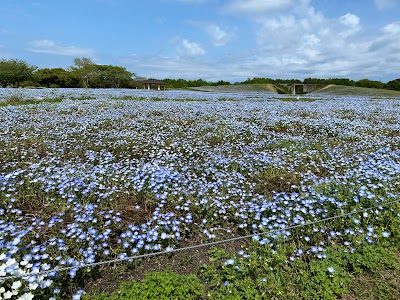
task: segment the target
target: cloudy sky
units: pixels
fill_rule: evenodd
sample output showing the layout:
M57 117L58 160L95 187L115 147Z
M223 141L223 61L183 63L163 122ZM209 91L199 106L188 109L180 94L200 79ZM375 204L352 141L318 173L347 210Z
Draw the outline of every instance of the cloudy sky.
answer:
M139 76L161 78L174 78L239 81L252 77L291 78L303 79L309 77L347 77L355 80L366 78L387 81L400 77L400 0L151 0L141 1L119 0L70 0L66 1L48 0L1 0L0 11L0 59L19 58L39 67L70 67L75 57L88 57L98 64L122 65Z

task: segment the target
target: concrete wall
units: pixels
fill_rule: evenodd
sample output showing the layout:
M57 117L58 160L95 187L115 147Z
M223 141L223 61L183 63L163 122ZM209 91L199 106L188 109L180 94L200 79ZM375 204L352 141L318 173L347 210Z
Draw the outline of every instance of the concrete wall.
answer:
M309 93L322 88L326 86L325 84L281 84L281 85L286 87L288 90L294 94L303 93Z

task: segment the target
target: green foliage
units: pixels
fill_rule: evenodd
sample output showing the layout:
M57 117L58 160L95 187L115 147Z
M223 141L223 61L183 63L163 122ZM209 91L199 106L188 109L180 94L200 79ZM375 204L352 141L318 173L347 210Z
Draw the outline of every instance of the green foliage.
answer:
M10 104L19 103L23 102L23 96L20 94L16 94L12 95L7 98L6 99L5 103Z
M141 82L131 78L136 74L127 71L125 67L110 65L96 65L90 58L74 58L74 65L67 70L60 68L46 68L35 71L37 67L29 65L24 61L16 59L7 60L3 59L0 60L0 87L40 86L51 87L74 88L78 87L95 88L142 88ZM302 81L297 79L275 79L269 78L256 77L249 78L242 82L235 83L235 85L246 84L275 84L277 89L278 93L290 93L287 89L279 84L294 84L296 83L313 84L353 86L380 89L387 89L400 91L400 79L396 79L385 83L373 80L363 79L356 81L346 78L307 78ZM194 80L176 79L164 79L168 88L182 88L231 85L229 81L219 80L214 82L201 79Z
M34 74L34 78L37 83L42 86L51 87L71 88L80 86L80 78L75 75L71 72L69 72L61 68L55 68L51 69L47 68L37 70Z
M307 78L302 82L305 84L323 84L327 85L331 84L340 85L350 86L354 86L356 85L355 81L352 80L347 78L331 78L327 79L317 78Z
M182 299L187 300L204 299L205 291L199 279L194 275L180 275L171 271L167 270L163 272L155 272L146 274L145 278L139 283L135 281L131 281L123 284L115 292L110 295L104 293L96 297L89 299L96 300L126 300L169 299Z
M20 105L35 104L44 103L42 102L51 103L57 103L62 101L63 99L63 97L58 97L40 100L25 100L21 94L15 94L13 95L8 97L5 102L0 102L0 107L11 105Z
M73 60L75 65L70 68L73 75L77 77L81 80L83 87L90 88L88 87L101 88L112 88L129 87L132 80L132 78L135 74L128 71L123 67L108 65L98 65L94 63L88 58L77 58Z
M97 76L92 84L93 84L97 87L104 88L109 88L107 87L115 88L126 87L134 74L127 71L125 68L117 66L107 65L96 65L97 72Z
M32 75L36 67L28 64L24 61L16 59L12 59L8 60L2 59L0 62L0 87L20 87L21 82L29 80L32 78Z
M248 78L247 80L236 84L274 84L287 83L289 84L302 83L300 80L296 79L279 79L263 78L256 77L252 78Z
M386 83L385 88L387 89L400 91L400 79L396 79L391 81L390 81Z
M363 79L358 81L357 81L355 85L359 87L371 88L382 89L385 87L385 84L379 81L375 81L367 79Z
M166 82L168 87L171 88L187 88L194 87L209 86L213 86L230 85L230 83L226 81L220 80L216 82L209 82L202 79L193 80L177 79L165 79L162 81Z

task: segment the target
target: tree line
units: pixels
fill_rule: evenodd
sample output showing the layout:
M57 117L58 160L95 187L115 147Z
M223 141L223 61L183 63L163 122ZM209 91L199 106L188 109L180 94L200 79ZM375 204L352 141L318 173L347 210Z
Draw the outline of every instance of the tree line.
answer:
M278 79L264 78L254 77L256 78L248 79L238 84L322 84L327 85L332 84L339 85L360 87L380 89L387 89L396 90L400 91L400 79L392 80L386 83L380 81L365 79L363 79L356 81L346 78L330 78L326 79L316 78L307 78L302 81L297 79Z
M31 86L35 87L74 88L142 88L142 82L143 78L136 77L135 73L130 72L123 67L111 65L97 65L88 58L75 58L72 66L67 69L59 68L47 68L39 69L35 66L31 65L24 61L16 59L0 59L0 87L24 87ZM351 86L381 89L400 90L400 79L392 80L386 83L380 81L365 79L356 81L346 78L331 78L327 79L315 78L307 78L302 81L297 79L274 79L270 78L254 77L241 82L236 82L235 84L299 84L331 84ZM184 88L206 86L231 85L230 82L221 80L213 82L200 79L195 80L175 79L164 79L163 81L167 84L167 88Z
M62 68L47 68L39 69L35 66L30 65L24 61L16 59L5 60L5 59L0 60L0 87L25 87L29 86L38 87L73 88L85 87L86 88L135 88L140 84L132 78L136 75L128 71L124 67L109 65L99 65L94 63L88 58L74 58L74 65L70 67L66 70Z

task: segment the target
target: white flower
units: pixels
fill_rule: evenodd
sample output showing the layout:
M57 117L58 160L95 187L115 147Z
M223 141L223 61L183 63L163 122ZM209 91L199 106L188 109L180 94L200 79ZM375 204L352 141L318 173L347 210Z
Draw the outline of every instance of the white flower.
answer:
M35 296L31 293L25 293L25 294L18 298L17 300L32 300L34 297Z
M29 286L28 286L30 290L34 290L38 287L38 283L34 282L33 283L29 283Z
M14 245L18 245L20 242L20 238L18 237L14 239L12 243Z
M334 273L335 271L336 270L332 267L328 267L328 271L331 273Z
M14 294L10 291L6 291L8 292L5 292L3 296L5 300L6 299L11 299L11 298L13 295Z
M19 289L22 285L21 281L15 281L12 285L11 289L12 288L14 290L15 290Z
M6 257L6 256L3 252L0 256L0 260L4 260Z
M14 266L12 265L16 264L16 260L12 258L11 258L7 260L6 265L7 266Z

